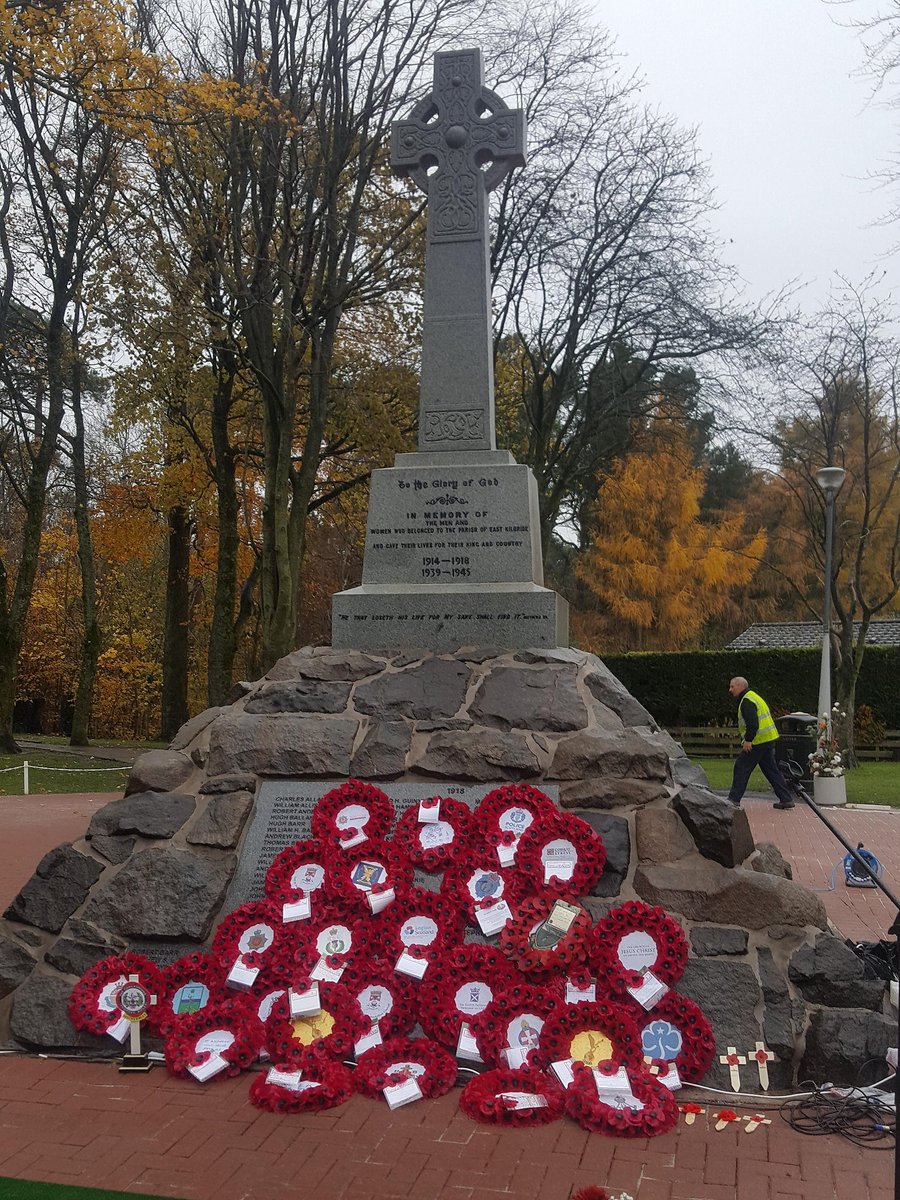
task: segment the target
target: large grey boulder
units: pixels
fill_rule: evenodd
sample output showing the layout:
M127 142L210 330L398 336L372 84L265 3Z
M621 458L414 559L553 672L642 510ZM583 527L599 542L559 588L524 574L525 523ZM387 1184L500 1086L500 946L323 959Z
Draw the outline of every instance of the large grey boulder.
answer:
M675 795L673 802L675 809L690 832L700 853L727 867L739 866L755 851L755 844L747 816L743 809L707 790L688 785Z
M431 734L424 750L412 754L411 769L416 773L480 782L523 778L538 774L540 765L525 736L520 733L483 728L463 731L450 730Z
M136 841L135 836L120 836L94 835L90 837L91 849L105 858L112 864L117 865L126 860L133 851Z
M309 680L282 682L266 682L248 699L244 708L245 713L267 715L283 713L325 713L332 714L344 712L347 707L351 686L349 682Z
M63 973L80 977L95 963L125 950L128 945L121 939L109 936L83 920L72 918L69 922L66 931L45 954L46 962Z
M110 881L94 891L84 913L84 919L111 933L130 939L163 938L202 941L207 935L222 903L235 866L234 855L215 859L185 851L170 849L150 849L136 854Z
M697 957L742 955L747 952L749 940L748 930L742 928L722 926L696 926L689 932L692 951Z
M471 677L471 669L464 664L450 659L429 658L419 664L357 684L354 695L354 706L358 712L390 720L403 719L425 719L454 716L464 702Z
M742 926L749 929L763 929L776 924L827 928L826 912L818 897L792 881L740 868L728 869L709 859L693 856L672 864L639 864L634 877L634 887L640 897L648 902L682 914L691 920Z
M246 772L264 776L349 776L351 753L359 722L355 718L309 715L264 716L235 713L216 720L211 729L208 774L212 776Z
M820 1083L831 1082L840 1086L866 1085L884 1077L888 1074L885 1059L887 1050L896 1038L896 1022L867 1010L822 1008L812 1010L806 1038L805 1049L799 1072L800 1078Z
M219 716L228 711L228 706L209 707L189 720L181 727L169 746L169 750L183 750Z
M40 861L33 876L23 887L4 914L9 919L20 921L54 933L59 932L70 915L83 904L92 886L105 869L98 861L75 850L70 843L65 843L46 854Z
M757 852L750 864L753 870L769 874L778 875L788 879L793 879L793 872L791 864L785 859L774 843L765 842L757 844Z
M594 698L617 714L626 726L639 727L648 727L654 730L659 728L652 716L628 691L626 687L602 663L599 659L593 659L592 666L585 676L585 683Z
M700 1006L712 1026L717 1049L711 1067L703 1081L705 1085L730 1088L728 1068L718 1062L718 1056L725 1053L727 1046L733 1045L742 1053L762 1037L756 1010L760 1000L760 988L751 967L746 963L716 959L690 959L687 964L684 975L677 985L677 989Z
M20 943L4 936L0 935L0 999L6 996L19 986L33 969L36 961L33 955Z
M664 783L652 780L640 779L595 777L587 780L563 781L560 786L560 803L563 808L580 807L608 810L628 806L638 808L668 797L668 789Z
M227 794L216 795L209 798L205 808L187 835L185 840L190 844L229 849L236 846L252 807L252 796L244 791Z
M216 774L205 779L201 784L198 790L200 795L226 794L242 791L254 792L256 787L256 776L247 772L232 773Z
M596 897L618 897L628 872L630 861L630 834L627 819L602 812L577 811L573 814L584 820L602 837L606 852L606 860L603 873L591 894Z
M372 657L359 651L349 650L334 651L329 647L307 648L292 653L277 661L265 676L267 680L278 681L300 679L352 682L378 673L384 668L386 660Z
M866 980L864 965L855 953L840 939L829 934L819 934L814 946L805 945L799 948L790 959L789 976L807 1001L832 1007L863 1008L875 1010L881 1008L887 984L881 980Z
M367 779L396 777L404 772L412 735L410 725L404 721L376 721L371 722L361 744L354 754L351 766L351 773L356 778Z
M182 827L194 811L196 802L193 796L175 792L147 792L129 794L123 798L111 801L93 814L86 836L88 841L99 835L136 834L147 838L162 839L171 838L176 831Z
M784 972L776 962L771 950L765 946L760 946L757 951L759 974L765 1006L763 1029L765 1044L781 1059L792 1059L798 1035L802 1031L805 1008L802 1001L792 1000Z
M190 756L178 750L150 750L139 756L131 769L125 789L126 794L148 791L168 792L174 791L189 778L195 768L194 764Z
M664 751L635 730L625 730L619 734L611 734L593 730L583 730L559 740L547 778L555 780L586 780L598 775L606 781L617 779L665 781L668 777L668 757Z
M694 851L694 841L678 815L670 808L653 807L640 809L635 815L635 835L637 855L640 861L652 863L666 863L675 861Z
M512 666L498 666L485 678L469 710L476 722L506 730L518 728L551 732L564 732L583 728L587 722L587 709L577 687L577 669L569 666L547 666L531 669Z
M67 1005L73 984L58 976L34 972L18 988L14 994L10 1019L10 1033L19 1043L42 1050L58 1048L77 1048L90 1049L96 1056L111 1057L122 1055L121 1046L107 1036L99 1037L74 1029L68 1017Z

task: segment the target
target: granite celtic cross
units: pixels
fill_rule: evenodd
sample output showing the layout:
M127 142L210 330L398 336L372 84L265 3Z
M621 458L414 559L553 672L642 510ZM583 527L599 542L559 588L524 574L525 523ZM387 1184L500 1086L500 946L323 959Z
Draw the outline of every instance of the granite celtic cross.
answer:
M396 122L392 130L392 167L397 175L410 176L428 198L419 434L420 452L451 452L495 449L493 371L490 291L488 194L513 167L525 165L525 119L522 110L510 110L496 94L484 87L481 51L475 49L436 53L432 92L415 106L408 120Z

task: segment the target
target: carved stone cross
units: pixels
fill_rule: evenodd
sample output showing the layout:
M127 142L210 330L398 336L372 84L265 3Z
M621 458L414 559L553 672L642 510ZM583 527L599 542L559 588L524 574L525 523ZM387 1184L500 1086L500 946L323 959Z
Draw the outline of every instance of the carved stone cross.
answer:
M513 167L525 165L525 122L522 110L510 110L498 96L484 86L480 49L436 53L432 92L415 106L408 119L393 124L391 165L396 174L410 177L428 196L422 369L420 392L419 450L429 452L495 449L493 373L490 294L488 194Z

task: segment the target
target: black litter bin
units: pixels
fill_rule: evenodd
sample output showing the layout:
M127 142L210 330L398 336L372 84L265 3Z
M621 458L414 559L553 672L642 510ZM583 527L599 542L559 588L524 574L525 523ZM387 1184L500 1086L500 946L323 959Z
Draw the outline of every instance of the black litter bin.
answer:
M815 715L802 712L794 712L778 718L776 722L780 737L775 749L777 761L787 760L796 763L801 770L803 782L811 782L813 777L810 769L809 756L816 748L817 719Z

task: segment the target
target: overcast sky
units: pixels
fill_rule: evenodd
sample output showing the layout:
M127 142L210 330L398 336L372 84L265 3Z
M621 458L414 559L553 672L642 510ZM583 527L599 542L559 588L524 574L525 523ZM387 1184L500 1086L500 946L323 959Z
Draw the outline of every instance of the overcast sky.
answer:
M879 259L900 236L900 228L872 227L888 206L888 196L866 179L900 143L900 116L869 102L870 82L856 74L864 54L857 33L843 26L853 16L879 11L877 0L859 0L839 8L817 0L592 0L597 17L617 38L619 49L646 77L645 98L697 130L699 147L709 162L721 207L716 219L729 256L746 281L748 298L757 298L797 276L809 283L800 300L805 308L814 308L824 296L835 269L858 281L872 269L887 270L885 285L900 284L900 257Z

